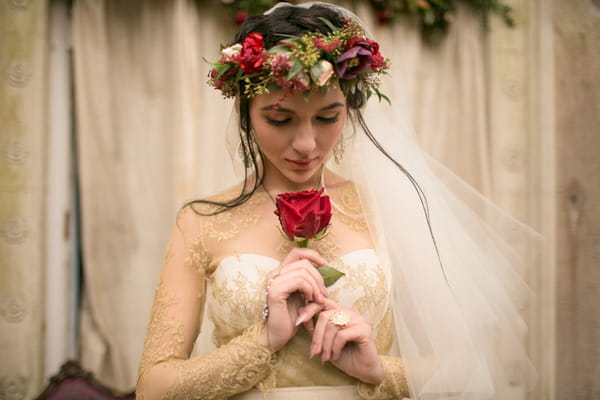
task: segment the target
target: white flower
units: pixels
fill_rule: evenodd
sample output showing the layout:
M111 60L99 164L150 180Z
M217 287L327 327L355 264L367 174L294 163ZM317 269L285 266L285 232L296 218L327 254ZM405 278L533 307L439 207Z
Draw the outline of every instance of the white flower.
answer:
M313 78L318 86L324 86L332 76L334 72L334 67L329 61L325 60L320 60L317 65L319 67L311 69L311 74ZM316 71L320 72L318 76L315 76Z
M238 43L226 48L222 49L221 52L224 57L223 62L234 61L235 61L236 57L240 54L242 47L242 45Z

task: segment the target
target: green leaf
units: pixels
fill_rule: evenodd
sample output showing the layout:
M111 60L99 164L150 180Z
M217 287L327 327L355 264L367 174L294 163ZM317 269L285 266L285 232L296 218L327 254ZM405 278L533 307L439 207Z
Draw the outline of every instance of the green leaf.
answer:
M268 50L269 53L275 54L289 52L291 51L291 47L288 45L283 44L275 46Z
M345 97L348 93L348 87L346 83L346 80L340 79L339 82L339 86L342 91Z
M226 72L232 68L232 65L230 64L226 64L226 66L221 69L218 70L218 74L216 78L217 79L221 78Z
M338 28L333 25L328 19L321 17L318 18L324 23L334 32L338 30Z
M203 61L209 65L214 69L215 69L215 67L218 63L207 60L205 57L202 57Z
M326 266L318 266L317 269L320 274L323 277L326 288L332 285L345 274L332 267Z
M293 36L290 36L286 39L284 39L279 42L283 45L286 45L291 48L299 47L303 47L303 42L297 37Z
M391 102L389 98L378 90L379 89L375 89L375 91L377 95L380 102L381 102L382 98L383 99L387 101L390 106L391 104Z
M303 67L302 63L298 60L296 60L294 64L290 70L286 78L286 81L288 81L294 77L296 75L302 71Z
M320 63L316 63L316 64L312 66L310 71L312 76L315 81L320 77L324 70Z

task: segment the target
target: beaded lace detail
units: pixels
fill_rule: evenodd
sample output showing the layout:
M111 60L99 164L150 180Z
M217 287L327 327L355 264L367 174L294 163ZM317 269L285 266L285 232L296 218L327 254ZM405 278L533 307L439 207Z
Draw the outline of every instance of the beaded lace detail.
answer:
M257 387L265 391L275 387L314 385L336 385L357 384L358 380L343 373L328 363L321 365L317 358L309 359L310 336L303 328L276 356L256 342L264 323L261 319L266 273L279 266L279 261L292 249L292 244L283 238L277 228L278 223L271 198L264 191L258 191L243 205L215 215L206 215L215 210L215 206L199 203L184 208L179 214L166 255L160 282L157 290L141 364L138 385L138 398L201 399L223 398ZM391 345L391 313L389 309L388 275L377 262L362 215L357 193L353 185L347 182L327 190L336 204L349 211L343 214L335 210L328 236L320 241L314 241L312 247L346 275L329 289L329 297L340 304L358 309L373 326L379 354L387 354ZM202 321L204 308L214 325L213 340L217 350L194 358L190 356ZM220 201L234 197L238 191L234 188L210 199ZM377 396L383 395L390 385L378 386ZM385 374L395 374L393 368Z

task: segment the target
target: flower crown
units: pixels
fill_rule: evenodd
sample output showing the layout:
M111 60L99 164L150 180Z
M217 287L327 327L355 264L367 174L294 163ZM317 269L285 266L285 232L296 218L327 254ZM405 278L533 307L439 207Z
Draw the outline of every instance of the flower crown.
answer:
M344 94L356 90L364 91L369 97L375 93L381 99L390 100L379 91L380 82L379 75L384 73L391 63L380 54L378 43L367 38L361 26L355 22L347 21L342 28L336 28L328 20L321 18L333 31L328 35L312 32L299 37L292 37L284 39L268 50L264 48L262 35L256 32L248 34L241 44L235 44L221 50L222 57L216 63L211 63L212 69L209 74L209 84L222 92L225 97L234 97L239 94L251 98L256 95L269 93L271 89L285 89L307 93L313 89L326 89L337 82Z

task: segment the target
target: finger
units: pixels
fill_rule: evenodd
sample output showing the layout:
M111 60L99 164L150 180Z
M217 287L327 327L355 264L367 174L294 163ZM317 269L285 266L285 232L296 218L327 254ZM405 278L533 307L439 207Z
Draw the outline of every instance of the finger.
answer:
M315 291L320 295L318 288L315 288L314 282L312 282L302 274L292 274L284 278L280 277L274 279L269 290L268 300L279 301L286 301L291 294L298 291L302 293L309 302L313 302Z
M283 265L289 264L289 263L303 259L313 262L318 265L326 265L327 261L316 251L312 249L306 248L298 248L294 247L287 255L282 262Z
M312 276L307 273L305 269L300 268L296 270L276 278L271 283L269 291L273 293L275 297L281 300L289 298L290 295L295 292L301 292L305 297L306 302L302 302L302 306L307 302L315 302L321 304L324 302L325 298L322 293L318 282L316 282Z
M287 279L298 274L302 274L313 283L317 297L316 302L322 303L326 296L326 290L323 279L316 269L306 260L300 260L286 266L283 270L282 274L278 277L283 277Z
M323 339L327 326L330 317L333 311L324 311L319 314L316 325L314 329L311 346L311 358L315 355L321 353L322 349Z
M323 335L322 343L321 358L322 362L326 362L331 360L332 349L333 343L337 335L342 328L331 323L331 322L327 321L325 331Z
M338 310L342 308L343 307L334 301L328 298L326 298L323 303L324 309L327 310Z
M319 272L316 267L312 266L314 265L307 261L305 267L308 272L315 280L318 284L324 297L328 296L327 295L327 290L325 284L325 282L322 276Z
M311 334L315 333L314 332L314 325L313 318L308 318L310 319L305 319L305 321L303 324L304 328ZM312 353L311 356L312 358Z
M304 307L299 310L299 316L296 322L296 326L301 325L299 324L304 324L305 328L309 329L309 332L312 332L312 320L313 316L323 309L323 306L317 303L312 302L308 304ZM311 329L306 326L310 322Z
M364 337L365 333L363 328L358 324L353 326L349 326L340 330L336 335L332 342L331 349L331 353L330 360L335 361L339 360L342 351L344 347L347 343L352 342L358 341Z

